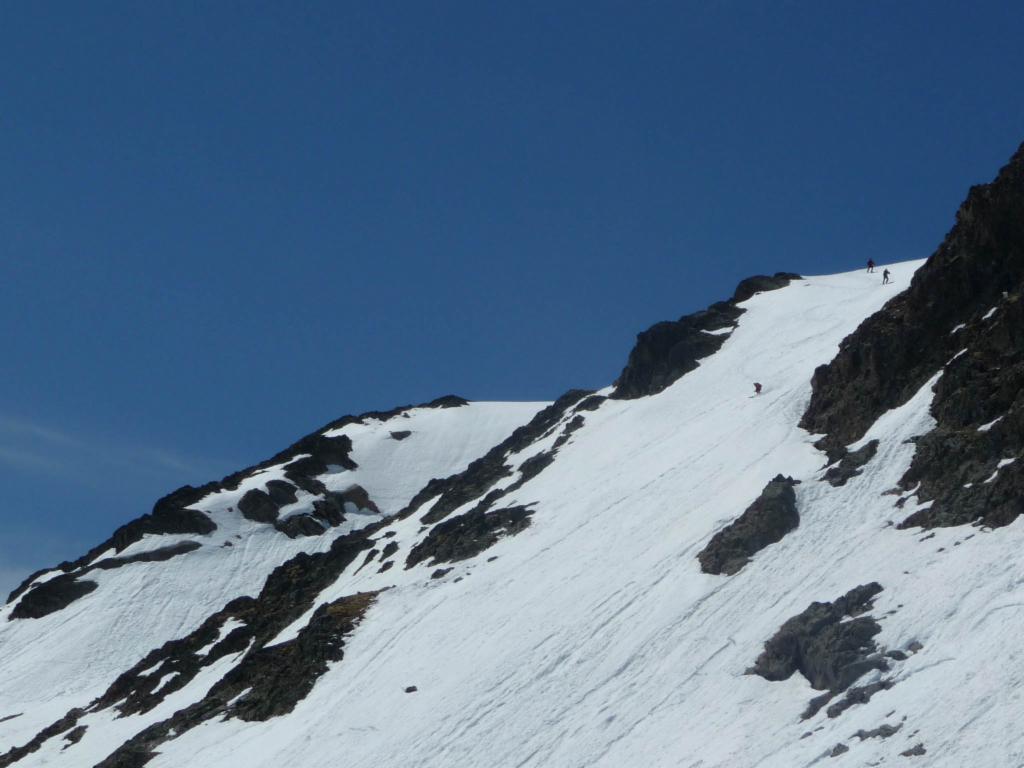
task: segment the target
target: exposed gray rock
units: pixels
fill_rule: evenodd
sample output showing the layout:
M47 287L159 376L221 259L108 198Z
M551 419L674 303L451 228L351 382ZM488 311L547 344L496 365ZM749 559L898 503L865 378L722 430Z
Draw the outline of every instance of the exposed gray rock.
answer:
M267 493L273 503L279 507L294 503L297 499L296 486L282 480L271 480L266 483Z
M883 590L876 582L854 588L832 603L814 602L798 615L786 621L774 636L765 643L764 650L749 671L770 680L785 680L799 670L815 689L836 693L844 690L863 674L871 669L888 669L885 660L879 655L873 637L882 629L873 618L859 615L871 609L873 597Z
M255 522L272 524L277 520L279 505L275 503L267 492L257 489L252 489L244 494L238 503L238 509L244 517Z
M862 468L876 455L879 444L879 440L871 440L859 449L852 452L844 450L844 454L838 464L829 468L822 479L837 487L845 485L848 480L861 474Z
M274 522L274 527L290 538L296 538L302 536L319 536L325 531L325 524L312 515L304 513L298 513Z
M448 478L431 480L398 515L403 518L415 513L422 505L440 495L429 511L421 519L426 525L442 520L460 506L476 499L482 499L475 509L485 510L507 493L509 489L491 489L498 481L511 475L514 470L505 462L509 456L526 448L558 424L568 410L593 393L587 390L570 390L549 406L543 409L527 424L516 429L512 435L482 457L472 462L467 469ZM544 467L536 463L532 468L538 471Z
M130 556L106 558L97 562L75 575L79 576L93 569L99 569L108 570L139 562L162 562L198 549L202 546L198 541L184 541L178 543L162 547Z
M699 365L699 361L718 351L729 334L707 333L735 327L743 310L737 304L751 298L755 293L784 287L800 276L790 273L778 273L773 276L754 276L741 282L730 300L713 304L706 309L683 317L676 321L661 322L640 333L626 365L615 383L615 389L611 397L617 399L632 399L659 393Z
M808 431L827 435L819 444L834 457L844 446L860 438L882 414L905 403L940 370L930 411L938 424L933 431L916 439L917 449L911 466L899 484L903 492L915 488L919 500L933 503L902 522L901 528L959 525L979 521L993 528L1006 525L1024 513L1024 466L1009 465L991 482L985 482L1001 458L1024 457L1024 144L990 184L973 187L958 212L955 226L926 264L916 271L908 289L896 296L841 343L838 355L828 364L817 369L812 380L812 397L800 425ZM1001 417L987 432L977 428Z
M528 528L533 511L523 506L487 511L477 510L471 511L437 524L421 542L413 547L406 559L406 569L429 559L431 565L455 562L473 557L491 546L504 536L514 535Z
M841 700L828 707L825 714L830 718L836 718L852 706L866 703L878 692L890 689L894 684L889 680L882 680L863 686L851 687L845 694Z
M871 730L865 730L861 729L852 735L862 741L873 738L885 739L891 737L902 729L902 722L894 726L883 724Z
M755 553L780 540L800 524L793 487L799 482L780 474L767 484L759 496L743 513L739 518L715 534L698 556L702 571L706 573L732 575L748 563Z

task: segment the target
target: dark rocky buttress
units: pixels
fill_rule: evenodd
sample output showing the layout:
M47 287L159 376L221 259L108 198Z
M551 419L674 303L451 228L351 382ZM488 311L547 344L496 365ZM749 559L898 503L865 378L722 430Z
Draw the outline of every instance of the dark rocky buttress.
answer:
M1024 144L991 184L973 187L958 212L956 223L936 252L915 274L908 289L895 297L842 342L836 358L814 371L812 397L800 425L811 432L826 435L819 443L835 460L886 411L904 404L940 371L931 410L938 426L918 439L913 465L900 482L900 491L915 489L919 501L933 501L931 507L904 521L904 525L943 526L980 520L992 526L1007 525L1024 511L1024 451Z
M617 399L632 399L661 392L684 375L698 367L699 361L718 351L744 311L738 304L747 300L757 293L785 287L800 275L781 272L771 276L754 276L741 281L731 299L713 304L706 309L683 317L678 320L661 322L640 333L626 365L615 383L615 389L611 397Z

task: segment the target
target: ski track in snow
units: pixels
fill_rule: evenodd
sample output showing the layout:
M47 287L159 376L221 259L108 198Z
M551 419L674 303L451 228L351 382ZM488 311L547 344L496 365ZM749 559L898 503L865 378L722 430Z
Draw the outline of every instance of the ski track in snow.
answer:
M721 350L658 396L602 403L544 471L501 501L501 506L535 504L532 526L434 580L434 565L401 568L429 507L393 525L396 567L384 573L351 567L315 603L388 586L346 642L343 661L335 663L291 714L264 722L210 721L162 745L149 768L196 766L403 768L688 766L692 768L788 768L833 763L828 753L840 742L850 750L834 759L836 766L902 765L901 752L923 742L928 752L910 766L1018 766L1024 764L1024 739L1017 724L1024 684L1024 652L1017 641L1024 626L1024 576L1016 562L1024 540L1022 520L995 532L968 526L935 530L930 537L894 525L922 507L912 495L900 510L890 492L909 465L915 448L907 439L932 429L931 392L941 370L907 403L883 415L856 445L878 438L878 452L861 473L839 488L821 481L826 458L796 425L808 403L812 370L834 357L839 341L896 292L860 272L794 281L789 287L753 296ZM888 678L895 686L829 720L824 709L806 722L799 718L815 692L799 673L779 683L746 674L768 638L812 601L829 601L870 580L883 585L871 614L882 624L878 644L889 651L924 645L885 673L869 672L857 684ZM794 476L801 525L731 577L702 574L695 556L715 532L741 514L773 475ZM82 744L62 752L57 740L17 765L83 766L143 727L196 698L217 678L205 672L152 714L118 720L97 712ZM395 511L385 489L402 467L368 460L365 487ZM852 737L885 723L902 728L888 739ZM49 618L49 631L76 620L75 605ZM185 629L203 620L209 599L177 622ZM515 458L517 463L553 443L557 430ZM108 680L126 667L121 657L92 681ZM169 595L163 610L181 614L179 595ZM388 445L351 436L371 452ZM277 639L294 637L312 611ZM766 385L762 396L749 396L754 379ZM272 546L250 532L246 546ZM251 575L244 588L257 590L263 576ZM0 702L22 702L0 687ZM898 271L907 274L924 262L907 262ZM208 575L231 583L232 572Z

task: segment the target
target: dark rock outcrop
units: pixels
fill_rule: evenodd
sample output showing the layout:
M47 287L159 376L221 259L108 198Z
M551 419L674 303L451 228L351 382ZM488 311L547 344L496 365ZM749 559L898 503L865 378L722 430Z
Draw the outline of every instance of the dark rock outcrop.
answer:
M275 522L278 515L279 505L275 503L267 492L257 489L253 489L246 492L238 502L238 509L245 518L255 522L271 524Z
M863 467L876 455L879 444L879 440L871 440L859 449L851 452L844 449L842 457L836 465L828 468L823 478L827 482L836 487L845 485L850 479L861 474Z
M147 562L162 562L198 549L202 546L199 542L188 540L129 556L106 558L85 569L82 573L94 569L110 570L134 563Z
M556 440L553 446L555 451L570 440L572 434L582 428L585 422L584 417L578 414L564 425L562 432ZM578 408L574 410L580 410Z
M778 541L799 525L799 518L794 487L799 482L780 474L767 484L759 496L738 519L715 534L698 556L702 571L706 573L733 575L749 562L755 553Z
M113 682L106 692L83 709L75 709L37 735L29 743L0 756L1 768L38 749L45 741L73 729L84 714L114 708L121 716L150 712L170 694L188 684L200 670L227 655L245 652L245 656L199 701L140 732L99 765L106 766L144 765L155 755L155 748L173 733L180 734L214 717L238 717L242 719L264 719L289 712L311 689L330 661L341 660L344 640L372 603L376 593L355 594L319 607L295 639L268 646L282 630L305 613L325 587L334 582L372 543L383 522L337 538L325 553L300 554L273 570L256 598L238 597L205 621L198 629L153 651ZM213 645L227 620L243 622Z
M297 499L296 486L282 480L271 480L266 483L266 490L267 494L275 505L279 507L294 503Z
M854 705L865 704L877 693L891 688L894 683L890 680L880 680L867 685L851 687L845 693L841 700L829 706L826 711L827 718L834 719Z
M63 609L79 598L83 597L96 589L98 585L95 581L81 580L71 574L61 574L30 589L10 612L10 619L37 619Z
M200 486L185 485L158 500L151 513L142 516L117 529L112 536L76 560L63 562L55 567L34 572L9 594L7 602L12 602L25 592L39 576L56 569L69 573L81 568L110 549L119 552L148 534L188 534L207 535L216 530L216 525L205 513L189 508L210 494L223 490L236 490L244 478L261 469L291 461L284 473L294 485L310 493L321 495L326 494L326 488L314 477L327 471L332 464L353 470L356 466L349 456L352 449L351 441L347 436L327 437L324 432L371 419L383 421L397 417L414 408L453 408L467 405L469 401L454 395L447 395L423 404L402 406L386 411L373 411L354 416L346 416L333 421L262 462ZM285 493L284 481L270 481L282 484L274 490L275 494ZM283 506L287 497L279 494L278 507ZM270 511L264 510L264 515L270 519ZM298 460L301 454L311 454Z
M94 591L98 586L96 582L82 578L94 569L109 570L136 563L147 562L162 562L201 548L201 543L193 541L185 541L126 557L111 557L100 560L93 564L84 566L73 573L65 573L33 586L26 592L8 617L12 620L19 619L37 619L63 609L76 600Z
M63 737L67 744L62 748L67 750L67 747L78 743L84 736L87 730L87 726L80 725L67 732Z
M558 425L568 410L592 393L586 390L570 390L551 405L539 411L529 423L516 429L511 436L472 463L462 472L443 479L434 479L418 492L406 507L399 513L399 517L406 517L416 512L421 506L435 497L440 496L427 513L423 515L422 520L426 525L442 520L459 507L471 501L484 497L477 509L483 510L490 506L499 498L507 493L507 489L488 494L495 483L512 474L513 469L505 463L509 456L524 449Z
M661 322L640 333L626 365L616 382L612 398L631 399L659 393L687 373L697 368L700 360L709 356L720 349L728 335L711 333L733 328L744 311L738 304L750 298L757 292L781 288L800 276L790 273L778 273L773 276L756 276L742 280L731 300L714 303L706 309L683 317L676 321Z
M892 726L885 723L873 729L869 730L860 729L852 735L862 741L873 738L885 739L889 738L899 732L902 727L902 723Z
M322 534L327 527L315 517L309 514L301 513L292 515L282 520L274 521L274 527L286 535L290 538L296 538L302 536L316 536Z
M334 493L333 497L342 505L346 503L351 503L359 510L367 510L376 514L381 514L380 509L370 497L368 493L362 486L357 485L353 485L342 491Z
M203 512L174 506L175 500L184 497L192 498L197 494L206 495L202 490L187 486L157 502L152 513L147 514L118 528L111 537L76 560L59 564L56 568L68 573L81 568L110 549L120 551L142 539L144 535L177 534L207 535L216 530L216 524ZM38 577L55 569L42 569L30 575L8 596L7 603L12 602L27 590Z
M490 547L502 537L516 534L529 527L532 510L521 506L485 512L481 510L474 510L442 522L435 526L421 542L413 547L406 559L406 569L430 558L430 565L455 562L473 557Z
M843 691L865 672L875 669L883 670L888 668L873 639L882 628L873 618L860 615L871 609L873 599L883 588L876 582L854 588L832 603L815 602L802 612L786 621L769 641L749 672L774 681L785 680L799 670L814 688L835 693Z
M841 343L836 359L814 371L812 397L800 425L810 432L826 435L818 445L834 456L842 447L860 438L882 413L905 403L941 370L931 408L938 427L917 439L917 455L899 486L906 492L916 486L919 501L933 501L931 507L904 521L904 527L957 525L978 520L995 527L1007 524L1024 512L1024 474L1019 467L1009 467L990 483L985 482L1001 459L1024 456L1024 144L990 184L973 187L957 214L956 223L936 252L915 274L908 289L894 298ZM1003 417L986 432L978 428Z
M71 710L63 717L41 731L29 742L20 747L13 747L5 753L0 755L0 768L6 768L18 762L26 756L35 752L48 740L68 731L76 726L79 719L85 714L85 710L77 708Z

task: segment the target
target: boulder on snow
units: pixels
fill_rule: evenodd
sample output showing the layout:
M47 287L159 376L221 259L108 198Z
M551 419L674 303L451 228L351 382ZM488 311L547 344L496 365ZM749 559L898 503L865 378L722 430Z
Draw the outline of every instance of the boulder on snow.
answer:
M715 534L698 556L702 571L706 573L733 575L749 562L755 553L778 541L799 525L799 519L794 488L798 481L780 474L767 484L759 496L738 519Z
M888 666L873 639L882 629L876 620L862 614L871 609L874 596L883 590L878 583L874 582L854 588L833 602L814 602L802 612L786 621L773 637L765 643L764 649L748 672L773 681L785 680L798 670L814 688L835 693L845 690L861 675L872 669L887 670Z
M257 489L252 489L245 493L237 504L239 510L246 519L261 523L273 523L277 520L279 506L273 500L267 492Z
M879 442L876 438L855 451L850 451L843 449L844 453L838 463L828 469L822 478L834 487L843 486L850 479L861 474L863 468L877 453Z

